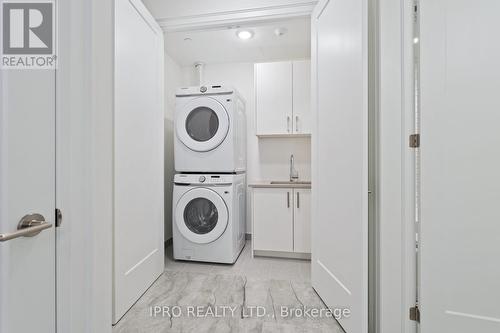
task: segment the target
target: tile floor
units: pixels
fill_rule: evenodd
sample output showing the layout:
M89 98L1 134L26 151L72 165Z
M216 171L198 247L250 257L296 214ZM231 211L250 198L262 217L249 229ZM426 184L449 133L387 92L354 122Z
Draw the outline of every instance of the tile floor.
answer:
M325 309L324 305L311 287L310 278L310 261L259 257L251 258L251 245L249 241L235 265L226 265L173 261L171 246L166 249L166 270L113 329L113 333L133 333L137 332L152 333L160 332L225 333L253 332L258 333L287 332L323 332L342 333L342 329L333 318L326 316L303 316L293 310L298 309Z
M310 261L306 260L264 257L257 257L252 258L251 251L251 244L248 240L236 263L232 265L223 264L203 263L173 260L172 250L172 246L167 247L165 259L165 271L176 271L219 274L226 274L241 275L249 277L255 277L263 279L272 279L310 282L310 272L311 268Z

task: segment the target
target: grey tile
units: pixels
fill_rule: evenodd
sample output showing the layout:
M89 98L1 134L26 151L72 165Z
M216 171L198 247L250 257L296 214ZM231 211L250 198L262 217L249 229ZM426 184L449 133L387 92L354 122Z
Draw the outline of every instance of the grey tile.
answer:
M247 243L246 247L234 265L174 261L172 257L171 248L167 248L166 265L164 273L129 311L113 329L113 333L158 332L228 332L232 333L291 332L342 332L335 320L328 318L283 317L280 312L282 307L289 308L324 308L325 306L312 288L310 282L310 263L306 261L286 259L251 257L251 244ZM202 309L215 311L224 307L230 307L234 312L224 316L215 316L197 317L187 312L188 307L198 306ZM180 316L169 314L151 315L154 306L171 310L174 306L182 310Z

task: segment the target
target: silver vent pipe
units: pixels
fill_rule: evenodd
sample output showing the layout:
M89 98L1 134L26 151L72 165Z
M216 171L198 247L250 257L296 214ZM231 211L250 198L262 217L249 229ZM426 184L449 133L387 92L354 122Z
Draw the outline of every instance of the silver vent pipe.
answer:
M198 62L194 65L196 70L197 70L199 82L198 81L199 85L200 86L204 85L205 81L204 78L204 74L205 64L201 62Z

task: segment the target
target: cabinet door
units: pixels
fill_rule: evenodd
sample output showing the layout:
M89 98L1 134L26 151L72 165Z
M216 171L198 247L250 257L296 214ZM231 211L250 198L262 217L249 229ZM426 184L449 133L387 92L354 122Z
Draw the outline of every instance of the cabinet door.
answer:
M292 62L276 62L274 63L261 63L255 65L255 82L256 104L256 127L257 135L280 135L292 133Z
M293 134L311 134L311 101L310 97L311 83L311 64L309 60L305 60L301 61L294 61L293 64Z
M253 189L253 244L254 250L279 251L285 251L289 252L293 251L293 193L292 189L260 188Z
M307 253L311 252L311 189L295 189L294 192L294 252Z

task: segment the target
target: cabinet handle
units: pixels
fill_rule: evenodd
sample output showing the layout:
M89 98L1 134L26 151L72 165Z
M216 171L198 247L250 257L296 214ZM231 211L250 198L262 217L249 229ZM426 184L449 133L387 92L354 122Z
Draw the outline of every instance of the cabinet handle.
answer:
M297 192L297 208L300 208L300 199L299 192Z
M295 121L295 129L297 133L299 132L298 121L299 123L299 118L300 117L296 116Z
M287 116L287 132L290 132L290 116Z
M290 208L290 192L287 191L287 208Z

